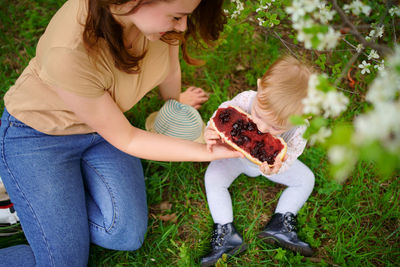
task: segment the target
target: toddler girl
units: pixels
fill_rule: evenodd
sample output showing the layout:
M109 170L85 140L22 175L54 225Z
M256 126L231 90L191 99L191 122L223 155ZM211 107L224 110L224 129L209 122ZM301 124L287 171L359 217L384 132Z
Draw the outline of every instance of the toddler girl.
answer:
M257 83L257 91L246 91L239 94L229 101L222 103L219 107L237 106L249 113L261 132L268 132L273 135L282 137L287 142L287 153L283 161L276 159L273 167L269 167L267 161L259 167L245 158L237 158L217 160L210 163L205 175L205 185L208 203L214 223L211 245L212 252L201 259L202 266L209 266L215 264L224 253L230 255L244 251L246 247L241 236L237 233L233 224L232 204L228 188L241 173L251 177L262 175L270 180L287 186L280 198L274 214L264 229L258 236L267 242L275 243L282 247L292 250L306 256L312 256L312 250L310 246L298 238L296 231L296 214L308 198L314 187L314 175L309 168L297 159L302 153L306 145L306 140L302 138L306 126L294 126L289 123L289 116L302 113L302 99L306 97L309 77L312 72L310 68L291 56L284 56L277 60ZM213 146L222 141L218 134L212 127L208 126L205 132L205 139L208 149L212 150Z

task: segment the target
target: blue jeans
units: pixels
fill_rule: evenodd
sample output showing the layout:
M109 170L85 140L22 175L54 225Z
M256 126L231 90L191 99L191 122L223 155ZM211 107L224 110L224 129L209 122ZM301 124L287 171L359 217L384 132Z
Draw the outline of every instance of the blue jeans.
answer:
M10 115L5 108L1 119L0 134L0 175L13 202L29 245L20 245L0 250L0 266L87 266L90 242L109 249L122 250L136 250L141 246L147 227L147 206L143 170L139 159L118 150L97 134L90 134L59 136L47 135L31 128Z

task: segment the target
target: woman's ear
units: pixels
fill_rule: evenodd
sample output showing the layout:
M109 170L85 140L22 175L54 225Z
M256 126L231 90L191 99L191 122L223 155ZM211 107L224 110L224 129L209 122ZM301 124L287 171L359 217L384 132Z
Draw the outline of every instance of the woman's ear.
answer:
M109 6L111 12L115 14L120 14L120 15L129 13L137 4L138 6L138 0L132 0L122 4L111 4L110 7Z

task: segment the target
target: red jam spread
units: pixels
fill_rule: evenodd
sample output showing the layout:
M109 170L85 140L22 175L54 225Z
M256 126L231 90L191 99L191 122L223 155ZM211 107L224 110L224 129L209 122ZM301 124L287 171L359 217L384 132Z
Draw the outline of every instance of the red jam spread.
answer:
M227 138L248 153L262 162L267 161L269 165L273 165L276 157L284 147L280 140L274 137L269 133L263 133L259 131L255 123L246 115L231 107L218 109L216 114L213 118L214 123L218 130L224 134Z

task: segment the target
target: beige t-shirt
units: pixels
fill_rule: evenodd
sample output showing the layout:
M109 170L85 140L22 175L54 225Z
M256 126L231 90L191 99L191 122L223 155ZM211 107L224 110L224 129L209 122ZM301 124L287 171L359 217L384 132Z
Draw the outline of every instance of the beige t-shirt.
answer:
M116 68L113 60L103 41L101 45L101 49L95 64L88 56L82 40L83 24L86 20L87 8L87 0L68 0L54 16L39 41L36 51L36 55L4 97L5 106L10 114L31 127L46 134L58 135L81 134L93 132L91 128L76 117L58 96L52 88L57 87L87 97L98 97L106 92L110 94L123 113L129 110L148 92L162 82L168 74L170 67L169 45L161 41L147 41L144 36L140 36L132 47L133 52L140 54L147 48L146 57L139 63L141 70L139 74L128 74Z

